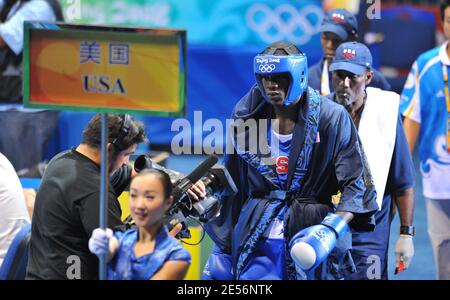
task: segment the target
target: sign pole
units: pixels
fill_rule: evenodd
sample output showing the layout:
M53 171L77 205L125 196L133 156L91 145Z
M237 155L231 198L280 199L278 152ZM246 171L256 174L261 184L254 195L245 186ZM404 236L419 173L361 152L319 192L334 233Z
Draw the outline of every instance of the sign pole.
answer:
M101 131L101 174L100 191L99 212L100 228L105 229L107 228L108 218L108 178L108 153L107 149L108 139L107 114L102 112L101 117L102 122ZM107 268L106 255L100 255L99 272L99 280L106 280L106 272Z

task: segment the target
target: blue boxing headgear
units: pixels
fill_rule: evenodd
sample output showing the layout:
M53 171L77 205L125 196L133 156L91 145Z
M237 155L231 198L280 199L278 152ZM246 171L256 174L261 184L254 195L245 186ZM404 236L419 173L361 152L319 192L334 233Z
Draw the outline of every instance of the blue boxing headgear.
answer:
M261 54L254 57L254 71L257 81L258 86L264 98L268 101L262 83L261 76L267 75L288 74L290 81L286 97L283 102L283 105L287 106L293 103L300 98L307 88L308 83L307 72L307 59L306 55L302 53L283 55L267 54Z

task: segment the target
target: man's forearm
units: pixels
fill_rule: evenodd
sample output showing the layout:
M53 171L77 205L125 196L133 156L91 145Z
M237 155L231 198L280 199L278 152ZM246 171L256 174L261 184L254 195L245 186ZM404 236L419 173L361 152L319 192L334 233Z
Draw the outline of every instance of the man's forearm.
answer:
M411 226L413 222L414 199L414 195L413 188L409 188L405 190L398 193L394 196L394 200L399 213L400 220L400 224L403 226Z

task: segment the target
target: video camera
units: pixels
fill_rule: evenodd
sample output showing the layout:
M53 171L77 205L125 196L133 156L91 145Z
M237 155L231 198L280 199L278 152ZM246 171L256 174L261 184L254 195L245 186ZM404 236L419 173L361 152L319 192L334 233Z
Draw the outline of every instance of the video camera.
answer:
M208 222L218 216L220 211L221 206L219 200L215 195L220 194L224 196L234 196L237 192L236 186L227 169L220 165L215 165L219 159L215 155L210 156L189 174L187 175L171 170L169 170L157 164L153 163L147 155L141 155L134 161L134 168L137 173L147 168L155 168L165 171L170 176L173 186L173 190L172 195L174 199L172 207L168 211L167 217L169 226L169 230L178 223L182 223L182 230L177 234L176 238L191 238L191 234L187 224L187 218L191 218L202 223ZM206 186L206 197L198 201L192 200L186 192L200 179Z

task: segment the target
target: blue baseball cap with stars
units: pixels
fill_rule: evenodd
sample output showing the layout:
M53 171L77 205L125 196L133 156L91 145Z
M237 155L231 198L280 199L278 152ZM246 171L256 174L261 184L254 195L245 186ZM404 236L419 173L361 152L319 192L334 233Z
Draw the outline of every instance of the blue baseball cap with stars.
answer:
M329 69L331 71L335 71L342 70L350 72L357 75L361 75L367 71L372 69L372 56L369 49L364 44L357 42L347 42L342 44L336 49L336 54L331 65Z
M349 39L349 35L356 35L358 28L357 19L353 14L348 11L344 9L335 9L327 12L326 16L325 16L319 29L320 32L330 32L334 33L339 36L341 40L346 41Z

